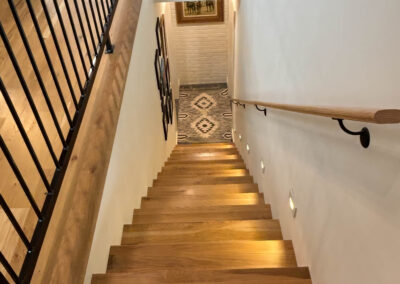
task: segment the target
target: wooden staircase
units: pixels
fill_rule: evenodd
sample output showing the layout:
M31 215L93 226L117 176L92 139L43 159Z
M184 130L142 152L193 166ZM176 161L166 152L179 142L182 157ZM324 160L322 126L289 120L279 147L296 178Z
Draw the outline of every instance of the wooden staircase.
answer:
M283 240L279 221L272 219L270 205L265 205L263 194L259 192L234 145L228 142L220 144L203 144L177 145L162 171L142 201L141 208L135 210L132 223L124 227L121 245L112 247L110 251L107 273L93 276L92 283L102 284L149 283L260 283L283 284L311 284L308 268L297 267L292 241Z

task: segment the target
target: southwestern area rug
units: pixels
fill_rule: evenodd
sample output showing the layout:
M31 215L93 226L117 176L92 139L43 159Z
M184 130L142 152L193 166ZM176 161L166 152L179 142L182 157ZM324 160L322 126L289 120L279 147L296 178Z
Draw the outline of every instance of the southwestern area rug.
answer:
M232 141L232 136L231 132L232 126L232 112L230 104L230 96L225 82L220 84L186 85L180 87L179 103L177 104L178 112L178 143L182 144L197 143L207 143L228 142Z

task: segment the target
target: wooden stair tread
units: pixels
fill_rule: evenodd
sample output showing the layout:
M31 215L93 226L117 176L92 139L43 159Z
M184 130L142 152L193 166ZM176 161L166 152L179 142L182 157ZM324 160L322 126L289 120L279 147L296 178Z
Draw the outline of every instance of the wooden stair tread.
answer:
M155 242L153 243L200 242L220 241L229 240L282 240L282 235L279 221L275 220L244 220L240 221L201 222L183 223L150 224L138 225L128 225L124 226L122 241L122 245Z
M239 163L243 164L243 160L240 158L236 157L236 158L223 159L215 160L198 160L194 161L189 159L187 160L170 160L166 161L165 165L188 165L186 164L193 165L197 165L195 166L204 165L215 165L224 164Z
M204 153L233 153L237 154L238 152L239 151L235 148L186 148L184 149L180 148L178 149L176 148L172 151L171 156L176 155L185 154Z
M156 188L149 188L147 197L160 196L187 196L210 195L230 194L247 193L258 193L257 187L249 188L243 187L245 188L226 188L221 190L209 188L197 189L187 189L173 188L167 189L160 187L161 188L154 187Z
M266 211L271 213L271 208L269 204L265 205L231 205L209 206L203 206L187 208L158 208L149 210L147 209L135 209L133 214L143 215L176 214L186 214L217 213L238 213L251 211L262 212Z
M240 156L238 155L222 155L224 156L206 157L199 157L187 156L176 158L178 159L170 158L168 159L167 163L185 163L189 162L190 163L199 162L203 162L216 163L219 161L240 161L242 160Z
M195 192L209 191L222 192L226 192L229 190L236 190L240 191L247 190L258 192L258 188L256 184L252 183L243 183L241 184L222 184L200 185L160 185L154 186L149 188L149 190L156 191L166 191L173 192L185 190Z
M271 205L264 203L264 195L260 192L233 143L212 143L214 144L177 145L156 179L148 190L148 196L142 198L141 208L134 210L132 224L124 226L121 245L111 247L106 274L93 275L92 282L97 284L158 283L231 283L312 284L308 268L297 267L292 241L283 240L281 228L278 220L272 219Z
M143 197L142 200L175 200L179 201L194 200L204 200L221 199L225 200L234 199L249 199L264 198L264 194L256 192L244 193L226 193L222 191L218 192L214 192L214 194L207 194L190 196L179 196L181 197L177 198L174 196L156 195L156 194L152 196Z
M144 244L116 246L111 246L107 272L114 272L139 271L151 271L155 269L191 269L195 270L210 269L240 269L263 268L290 267L297 267L296 259L291 241L275 240L270 240L266 241L234 241L194 243L158 244Z
M175 208L181 208L211 206L238 205L263 205L265 202L262 194L252 193L240 193L238 194L227 194L220 196L209 196L205 195L191 196L185 196L178 198L168 196L164 196L146 197L142 198L141 208L166 208L170 207Z
M192 158L201 157L215 157L231 155L235 155L240 156L239 152L235 149L224 149L222 150L204 150L198 151L200 150L192 151L186 151L188 150L182 151L172 151L171 155L170 155L169 159L173 159L185 157L194 157Z
M208 148L206 149L215 148L235 148L235 147L234 143L230 142L225 142L227 143L211 143L185 144L180 144L176 145L175 149L179 149L196 148Z
M133 217L132 224L166 223L189 222L223 221L229 220L272 219L272 215L270 207L266 206L248 205L242 205L240 206L225 206L209 207L185 209L161 209L157 210L151 209L136 209Z
M224 176L224 177L231 176L249 176L249 171L246 169L222 169L218 170L208 169L198 170L200 169L194 170L165 170L161 171L158 175L158 177L172 177L177 178L188 177L193 177L194 173L197 176L205 177Z
M141 272L131 273L133 272L120 273L98 274L93 276L93 283L98 284L131 284L133 278L135 283L141 284L142 283L150 284L157 283L190 283L194 284L201 283L231 283L235 284L244 283L256 283L279 284L311 284L310 275L307 267L298 267L296 268L273 268L251 269L221 270L203 270L199 271L187 270L161 270L150 272Z
M158 179L154 180L153 185L173 185L186 184L190 185L203 184L221 184L242 183L250 183L254 180L252 176L226 177L218 177L220 176L215 177L209 176L211 177L201 176L196 176L194 177L183 177L179 178L169 177L159 177Z
M166 163L164 167L163 166L162 171L174 170L185 171L204 170L235 169L246 169L246 166L243 161L239 161L235 162L231 162L209 163L181 163L183 164L176 163L168 164Z

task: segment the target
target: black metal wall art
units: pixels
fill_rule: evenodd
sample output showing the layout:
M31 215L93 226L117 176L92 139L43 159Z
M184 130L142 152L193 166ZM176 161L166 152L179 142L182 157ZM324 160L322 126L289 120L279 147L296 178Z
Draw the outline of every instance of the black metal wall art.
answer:
M156 76L157 85L159 92L162 114L162 121L164 132L165 141L168 139L168 125L173 123L173 101L172 90L170 80L171 80L170 76L169 61L167 47L167 42L165 24L165 19L163 14L162 16L157 18L156 28L157 48L155 52L155 59L154 64Z

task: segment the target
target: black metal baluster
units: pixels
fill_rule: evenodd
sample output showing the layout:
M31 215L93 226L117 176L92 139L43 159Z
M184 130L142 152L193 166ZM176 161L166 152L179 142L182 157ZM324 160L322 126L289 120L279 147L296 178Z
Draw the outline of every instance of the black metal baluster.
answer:
M9 219L14 228L25 245L29 253L30 252L32 251L32 247L30 242L24 232L22 228L19 224L14 215L9 207L1 194L0 195L0 206L3 210Z
M60 165L48 136L38 111L32 97L31 93L23 76L23 74L15 56L11 46L9 42L3 27L2 23L0 21L0 35L12 63L16 72L18 78L21 84L31 108L40 129L43 137L45 141L51 156L57 168L60 168Z
M111 13L110 6L108 2L108 0L105 0L108 11L109 15Z
M102 31L103 37L104 35L104 27L106 20L105 18L104 20L104 24L102 20L102 19L99 5L98 0L95 0L96 8L98 13L99 23Z
M0 262L8 273L17 284L20 283L19 277L18 276L0 250Z
M88 56L89 56L90 64L91 68L93 68L94 67L89 46L89 44L87 38L86 33L82 19L80 12L79 7L77 3L77 0L74 0L74 4L80 26L84 40L84 41ZM95 55L97 55L96 50L95 51Z
M108 37L106 41L106 46L105 53L108 54L112 54L114 51L114 45L112 45L111 40L109 35L108 33ZM107 0L106 0L107 8L108 6L109 16L111 16L112 6L110 10L110 7ZM111 3L112 5L112 2Z
M76 140L78 133L93 85L96 74L99 68L100 61L103 55L102 53L107 45L106 41L109 37L110 28L118 1L111 1L111 9L108 0L106 3L111 14L106 14L106 9L104 4L104 0L95 0L96 8L91 1L93 9L92 14L99 13L99 24L104 32L101 36L101 41L97 43L92 41L95 48L95 58L91 59L90 44L85 32L85 28L92 28L87 9L85 8L85 15L88 27L85 27L80 13L82 8L77 5L78 0L73 0L74 4L70 3L69 0L65 0L64 2L69 12L68 18L76 17L71 10L71 6L75 4L76 13L79 20L80 29L81 29L90 61L90 70L86 69L88 79L85 85L85 95L79 103L79 109L75 114L73 122L73 126L70 131L67 138L68 147L64 148L59 160L63 167L59 167L52 178L51 186L52 194L48 194L44 203L42 210L44 218L37 223L30 243L33 249L25 255L24 263L19 274L15 273L2 254L0 260L0 265L3 264L9 272L10 276L6 273L7 278L12 277L16 283L30 283L47 230L49 223L61 185L65 175L67 166L72 154L72 150ZM41 125L40 116L37 110L28 87L22 74L6 34L3 29L2 41L6 41L5 46L12 62L29 103L33 111L35 117L38 122L40 129L48 147L51 146L46 139L46 134L45 130ZM38 24L33 20L41 43L46 55L47 49ZM75 31L74 35L75 41L80 41L80 36L78 28L70 19L71 26L75 27ZM26 138L25 142L27 145L31 144L21 122L21 135ZM37 20L31 4L31 0L25 0L28 5L32 18ZM103 24L101 20L100 3L103 10L105 23ZM40 0L44 10L51 7L43 5L49 0ZM47 25L46 28L50 27L49 18L46 14ZM50 67L52 62L50 57L46 58ZM4 278L0 272L0 283L3 283ZM17 111L15 113L17 125L19 120ZM84 47L78 45L81 51L84 51ZM68 23L65 22L66 28L68 32ZM81 60L86 55L82 53ZM57 39L52 34L53 40ZM11 100L9 100L11 106L13 106ZM34 150L31 154L35 155ZM7 281L13 282L11 279ZM69 20L64 18L65 21ZM97 13L95 10L97 7Z
M29 43L23 28L15 6L13 0L8 0L9 5L21 37L25 48L29 58L36 77L37 79L45 100L51 116L56 128L57 132L62 143L65 148L66 146L66 142L55 112L51 101L48 94L41 75L37 65Z
M108 18L106 13L104 4L103 0L100 0L100 1L102 8L103 13L105 21L105 23L108 23Z
M93 31L91 26L89 17L87 12L86 3L85 5L85 0L82 0L82 6L84 11L85 17L89 31L89 33L95 52L96 57L98 53L97 50L96 44L94 38Z
M45 174L43 169L35 152L29 138L21 121L12 101L6 88L1 78L0 79L0 91L3 95L5 101L13 117L19 131L25 143L37 169L45 186L48 191L50 191L50 185Z
M43 37L41 30L32 5L30 0L26 0L27 5L39 40L46 59L46 61L49 67L51 75L53 79L59 97L63 108L70 126L72 126L72 119L70 114L60 85L51 59L45 43Z
M71 93L72 99L76 109L78 109L78 104L74 90L71 81L62 53L60 46L57 39L56 35L47 6L45 2L45 0L40 0L42 5L45 16L51 33L53 38L53 42L54 42L59 59L61 63L62 68L70 91Z
M67 48L70 59L72 64L76 79L78 83L81 94L83 94L83 87L80 78L79 74L75 60L71 47L67 32L64 23L59 7L57 0L53 0L56 12L60 25L62 32Z
M0 136L0 148L3 152L16 177L24 192L32 207L39 219L40 220L42 220L42 215L25 181L19 169L14 160L1 135Z
M74 37L78 50L82 66L83 67L86 79L87 80L89 80L88 72L86 66L84 59L84 58L80 44L76 29L75 25L71 11L69 4L69 1L64 1L65 4L68 16L73 33ZM91 62L91 57L89 53L89 58Z
M94 12L92 1L92 0L87 1L89 2L89 8L90 8L93 20L93 21L95 28L98 39L99 44L101 41L101 39L97 23L96 16Z
M1 271L0 272L0 283L9 284L8 280L7 280Z

